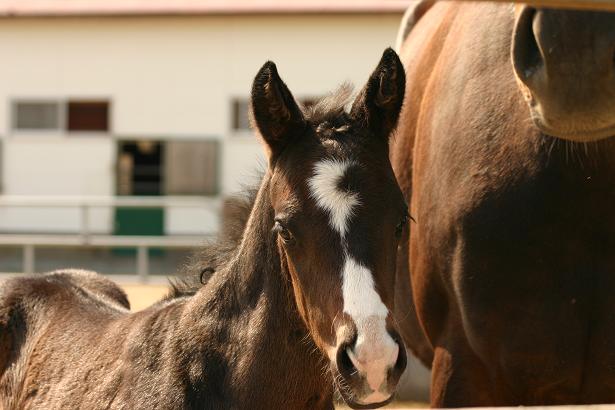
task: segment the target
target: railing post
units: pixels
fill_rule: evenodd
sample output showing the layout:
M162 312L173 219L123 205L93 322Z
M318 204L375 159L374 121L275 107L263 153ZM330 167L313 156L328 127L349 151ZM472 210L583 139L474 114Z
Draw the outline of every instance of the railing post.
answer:
M35 272L35 249L34 245L30 244L25 244L23 247L23 251L22 268L26 274L31 274Z
M146 283L148 281L149 267L149 256L148 247L142 244L137 247L137 273L142 283Z
M83 243L86 244L89 242L89 212L88 206L85 202L80 205L81 221L81 229L80 231Z

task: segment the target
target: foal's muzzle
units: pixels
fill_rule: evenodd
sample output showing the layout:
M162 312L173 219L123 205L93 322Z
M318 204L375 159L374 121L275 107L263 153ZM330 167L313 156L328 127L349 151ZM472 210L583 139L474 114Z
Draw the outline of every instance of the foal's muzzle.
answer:
M353 408L373 408L383 406L392 400L399 380L407 364L407 358L405 348L401 338L397 332L388 330L383 334L360 334L355 330L348 333L338 345L335 358L335 366L339 374L338 383L338 388L346 403Z

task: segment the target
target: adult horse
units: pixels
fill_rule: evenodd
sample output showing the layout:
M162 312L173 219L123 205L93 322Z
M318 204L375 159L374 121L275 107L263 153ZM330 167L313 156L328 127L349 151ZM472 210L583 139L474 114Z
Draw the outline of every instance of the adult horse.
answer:
M536 9L530 7L483 3L419 2L408 13L401 55L407 74L406 100L392 151L392 162L403 192L411 202L411 213L416 219L404 241L399 262L396 309L406 343L432 368L432 406L513 405L615 402L615 175L615 141L608 137L615 134L615 14Z
M347 113L348 92L331 96L307 110L300 109L272 63L266 63L255 78L251 95L254 120L268 153L269 163L236 254L193 295L173 297L138 313L129 313L125 296L115 284L93 273L66 271L9 280L0 286L0 404L3 409L24 408L132 408L233 408L294 409L333 408L332 393L335 384L346 402L353 407L376 407L389 402L405 365L404 347L388 309L392 308L397 244L407 218L407 207L389 163L388 138L397 121L405 87L403 68L395 52L389 49Z

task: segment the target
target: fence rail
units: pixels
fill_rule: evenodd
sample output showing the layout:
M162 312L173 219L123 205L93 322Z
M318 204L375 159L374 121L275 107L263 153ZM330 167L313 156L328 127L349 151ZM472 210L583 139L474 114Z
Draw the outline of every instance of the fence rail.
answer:
M198 247L208 237L198 236L174 236L170 237L156 236L129 236L91 235L87 237L79 235L44 235L22 234L12 235L0 234L0 246L18 246L22 248L22 265L24 273L34 273L36 269L36 249L44 247L68 247L97 248L136 248L136 272L140 282L147 283L149 275L149 249L153 248L176 249L190 249Z
M86 248L136 248L136 272L141 282L147 282L149 275L149 248L173 249L189 249L197 247L213 234L208 232L201 235L149 236L93 234L90 228L90 210L94 208L112 208L116 207L139 208L163 208L167 209L188 208L204 209L218 215L221 202L219 198L173 197L121 197L89 196L85 197L73 196L0 196L0 208L39 208L43 209L60 208L80 209L80 223L78 232L74 234L66 234L0 233L0 246L16 246L22 248L22 270L26 273L36 272L36 248L50 247L69 248L75 247Z

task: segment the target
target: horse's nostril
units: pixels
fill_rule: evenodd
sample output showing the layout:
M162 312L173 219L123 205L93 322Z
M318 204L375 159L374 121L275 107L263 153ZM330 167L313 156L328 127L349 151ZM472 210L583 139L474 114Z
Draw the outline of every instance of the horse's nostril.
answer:
M407 357L405 349L403 344L398 343L399 349L397 359L393 368L393 369L397 371L402 372L404 371L407 365Z
M338 370L344 377L349 377L356 373L357 371L348 353L349 346L340 346L337 353L336 362Z
M523 12L516 24L513 42L513 63L518 76L524 79L528 79L540 68L543 63L543 59L534 30L534 19L536 15L536 9L532 8L526 8Z

